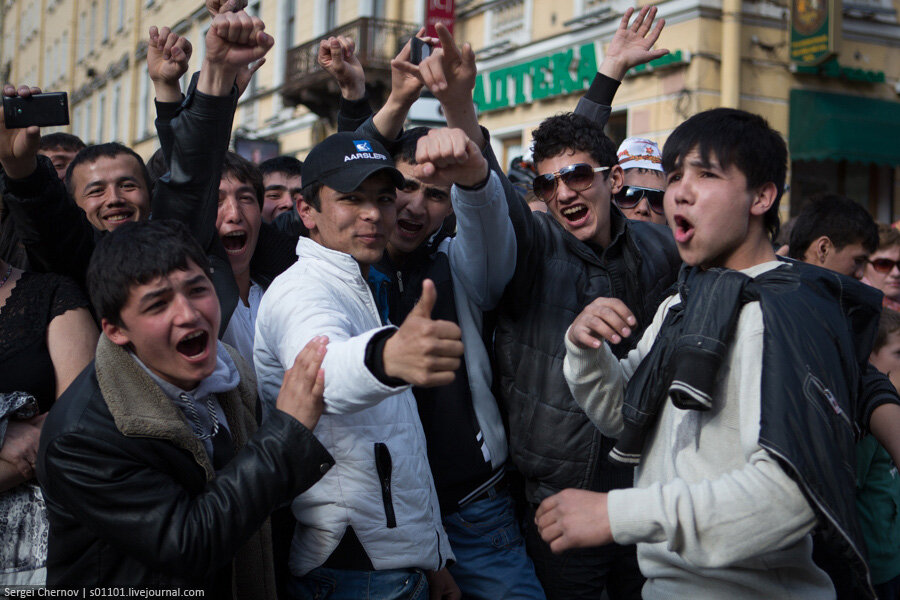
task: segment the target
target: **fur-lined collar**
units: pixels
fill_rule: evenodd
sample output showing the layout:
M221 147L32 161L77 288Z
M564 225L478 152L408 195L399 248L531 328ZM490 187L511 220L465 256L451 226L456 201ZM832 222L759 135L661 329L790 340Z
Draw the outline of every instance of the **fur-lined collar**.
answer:
M192 454L197 462L206 472L207 480L211 480L216 474L202 442L194 436L183 414L133 359L126 350L111 342L105 335L101 335L96 352L95 368L101 392L119 431L127 437L148 437L167 440ZM250 436L256 429L255 417L256 385L255 379L244 361L232 348L225 346L238 369L241 381L237 388L217 396L228 421L236 451L245 445Z

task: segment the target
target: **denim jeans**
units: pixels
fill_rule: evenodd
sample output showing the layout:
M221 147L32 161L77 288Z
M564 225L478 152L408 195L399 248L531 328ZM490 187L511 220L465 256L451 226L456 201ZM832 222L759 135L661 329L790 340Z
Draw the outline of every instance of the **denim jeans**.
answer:
M528 552L534 563L536 572L549 600L598 600L605 589L610 600L640 600L644 579L638 567L635 546L622 546L614 543L605 546L569 550L555 555L540 536L534 523L536 507L532 505L526 511L524 527Z
M294 600L428 600L428 586L424 572L418 569L367 571L339 570L320 567L311 571L302 577L291 577L288 583L288 597Z
M457 512L443 517L443 523L457 562L449 570L465 599L501 600L507 598L544 600L545 596L536 576L533 564L527 555L523 538L514 513L513 502L508 492L502 491L493 497L467 504Z

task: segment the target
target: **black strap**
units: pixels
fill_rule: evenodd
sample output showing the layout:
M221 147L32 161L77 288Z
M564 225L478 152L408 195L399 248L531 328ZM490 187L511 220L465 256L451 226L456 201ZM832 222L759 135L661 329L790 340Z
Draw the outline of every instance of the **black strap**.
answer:
M215 470L219 471L233 459L235 454L232 437L224 426L220 426L217 433L212 439L213 453L212 461Z

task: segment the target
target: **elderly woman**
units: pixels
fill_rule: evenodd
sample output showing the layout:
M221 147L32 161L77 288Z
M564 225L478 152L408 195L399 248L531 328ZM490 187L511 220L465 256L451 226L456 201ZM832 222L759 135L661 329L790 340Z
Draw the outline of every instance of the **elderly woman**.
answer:
M877 250L870 256L866 267L864 281L880 290L884 293L883 305L891 310L900 311L900 231L889 225L879 224L879 242Z

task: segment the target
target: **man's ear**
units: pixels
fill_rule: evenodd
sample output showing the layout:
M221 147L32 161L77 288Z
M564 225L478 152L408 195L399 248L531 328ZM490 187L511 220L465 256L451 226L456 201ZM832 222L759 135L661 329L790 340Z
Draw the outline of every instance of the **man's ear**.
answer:
M835 249L834 245L828 236L823 235L812 243L810 247L815 253L815 258L820 264L824 264L828 257Z
M764 215L773 205L778 194L777 186L772 182L768 182L760 187L754 192L754 196L750 207L751 215L758 216Z
M614 195L620 191L624 184L624 170L617 164L610 167L607 181L610 187L611 195Z
M122 326L115 325L105 318L101 319L101 329L108 339L117 345L121 346L125 346L131 343L127 330Z
M316 216L320 213L304 199L298 202L297 209L298 214L305 227L310 231L316 230Z

